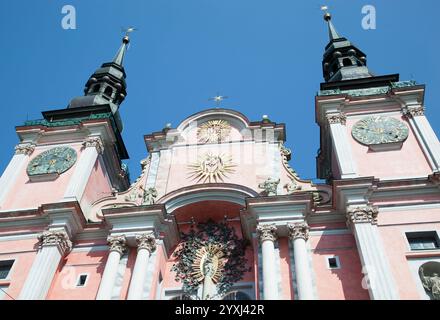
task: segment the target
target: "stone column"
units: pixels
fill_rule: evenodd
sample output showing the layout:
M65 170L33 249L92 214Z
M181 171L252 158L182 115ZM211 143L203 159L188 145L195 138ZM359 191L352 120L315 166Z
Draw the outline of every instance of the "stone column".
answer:
M122 255L126 249L126 240L125 236L109 236L107 239L110 247L109 249L109 253L100 285L96 298L96 300L107 300L111 299L112 293L116 278L119 264Z
M404 108L403 112L416 135L434 171L440 171L440 143L435 133L424 114L425 108L421 105L417 105L413 106L408 106Z
M347 213L347 219L351 224L357 244L360 257L363 268L362 272L364 273L363 286L369 290L370 298L376 300L390 300L399 299L398 291L383 247L377 227L377 218L378 212L377 208L367 205L362 206L353 206L348 208Z
M45 231L39 236L40 248L33 263L19 296L18 299L23 300L36 300L45 299L53 279L55 273L63 256L71 250L72 244L67 233L63 230L55 230L53 231Z
M138 247L136 260L131 280L127 300L138 300L142 299L142 296L146 278L147 278L147 274L149 258L152 252L156 251L156 240L153 233L146 233L144 234L136 235L136 240Z
M102 153L104 149L103 144L100 137L91 137L82 143L84 149L80 157L76 166L75 171L70 180L64 195L64 200L80 201L83 194L91 173L98 157L98 155Z
M0 178L0 209L3 204L10 189L13 185L18 175L22 172L24 164L26 163L29 157L33 152L35 148L35 144L25 143L23 144L18 144L15 148L15 153L4 172L3 173Z
M341 112L337 113L327 114L327 119L329 124L332 141L333 145L335 149L335 154L337 158L342 180L343 178L352 178L357 177L357 171L355 163L350 145L350 139L347 132L347 128L345 126L346 120L346 116Z
M275 225L259 225L257 228L257 232L262 248L262 253L263 285L263 296L264 300L274 300L278 299L278 282L276 270L275 251L274 243L277 239L277 235L276 233L277 229Z
M313 300L314 298L312 281L312 277L310 269L308 251L307 253L306 242L309 237L309 226L304 221L303 223L289 224L288 223L289 237L293 244L294 252L295 270L298 294L299 300Z

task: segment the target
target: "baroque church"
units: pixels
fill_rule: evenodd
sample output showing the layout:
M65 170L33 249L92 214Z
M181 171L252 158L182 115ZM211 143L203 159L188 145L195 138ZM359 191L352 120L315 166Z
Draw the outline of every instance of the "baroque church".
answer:
M424 86L413 81L401 81L398 74L374 75L369 70L365 53L336 31L329 13L324 16L329 32L329 41L324 50L322 66L324 80L315 98L316 121L320 130L320 146L316 160L317 178L326 181L321 184L302 179L289 165L291 151L285 147L287 126L266 117L256 121L235 110L213 108L190 115L176 127L167 126L144 136L146 148L140 176L130 183L127 167L121 161L129 157L122 137L123 121L119 109L126 96L126 73L122 64L130 38L127 33L113 61L103 64L88 79L82 96L73 98L65 109L42 111L42 119L26 121L15 128L19 139L11 159L0 179L0 299L179 300L266 300L391 299L440 300L440 144L424 112Z

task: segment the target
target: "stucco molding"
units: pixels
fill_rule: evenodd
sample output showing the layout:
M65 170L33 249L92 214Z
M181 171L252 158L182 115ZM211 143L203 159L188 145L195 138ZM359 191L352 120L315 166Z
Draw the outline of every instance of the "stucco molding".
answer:
M275 224L266 224L262 225L258 225L256 229L259 241L262 243L265 241L272 241L272 242L276 241L277 237L277 228Z
M354 224L359 223L370 223L374 225L377 224L378 208L375 206L365 205L367 206L362 206L350 207L347 211L347 217L348 221Z
M109 245L109 251L115 251L121 254L121 255L125 252L127 248L126 242L126 237L122 235L118 236L108 236L107 241Z
M289 239L294 240L300 238L305 240L306 242L309 238L309 232L310 228L306 222L302 222L300 223L288 223L287 226L289 234Z
M153 253L156 249L156 238L155 238L153 233L151 232L149 233L145 233L136 235L135 238L137 245L137 250L146 249L151 253Z
M57 246L60 251L62 255L66 254L71 251L72 247L72 243L69 238L68 233L62 230L48 230L39 235L38 238L41 247L48 246Z

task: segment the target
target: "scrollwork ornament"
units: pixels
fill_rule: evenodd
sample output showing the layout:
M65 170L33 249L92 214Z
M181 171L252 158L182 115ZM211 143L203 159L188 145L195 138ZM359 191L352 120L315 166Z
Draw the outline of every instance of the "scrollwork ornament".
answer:
M327 120L329 124L335 124L339 123L343 125L347 124L346 123L346 117L344 113L340 112L339 113L329 114L326 115Z
M276 196L277 194L277 189L279 182L280 184L280 179L276 179L269 177L263 182L258 185L258 188L263 189L263 191L264 195L269 196Z
M137 245L137 250L146 249L151 253L153 253L156 249L156 240L153 233L146 233L144 234L140 234L135 237Z
M293 240L300 238L305 240L306 241L308 240L309 236L309 229L310 229L307 223L305 222L301 222L299 223L290 223L287 225L289 233L289 237L292 241Z
M16 146L15 147L15 154L17 155L21 154L28 155L28 156L32 154L35 149L35 145L30 143L25 143L27 144L19 144Z
M275 224L266 224L262 225L258 225L256 229L259 240L262 244L265 241L272 241L272 242L276 241L277 237L277 228Z
M122 255L126 250L126 240L125 236L108 236L107 241L109 245L109 251L115 251L121 254Z
M418 116L424 116L425 114L425 107L423 106L416 106L414 107L406 107L403 111L404 115L408 118L412 118Z
M82 148L95 147L98 153L101 154L102 154L104 150L104 146L102 142L101 138L97 137L91 137L86 140L85 140L82 145L84 147Z
M347 220L354 224L359 223L366 223L377 224L377 221L378 211L377 207L371 206L359 206L355 207L352 207L348 209L347 214Z
M40 235L38 237L39 242L41 247L48 246L57 246L62 253L63 254L69 253L72 248L72 243L68 235L65 231L61 230L47 230L49 231L45 231Z

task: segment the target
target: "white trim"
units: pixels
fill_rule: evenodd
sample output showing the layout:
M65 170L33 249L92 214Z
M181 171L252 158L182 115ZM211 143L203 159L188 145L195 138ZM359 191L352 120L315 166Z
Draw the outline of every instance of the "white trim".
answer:
M382 206L379 204L375 204L380 208L380 212L386 212L401 211L413 210L434 209L440 209L440 203L424 204L414 204L410 203L412 204L404 204L396 206Z

